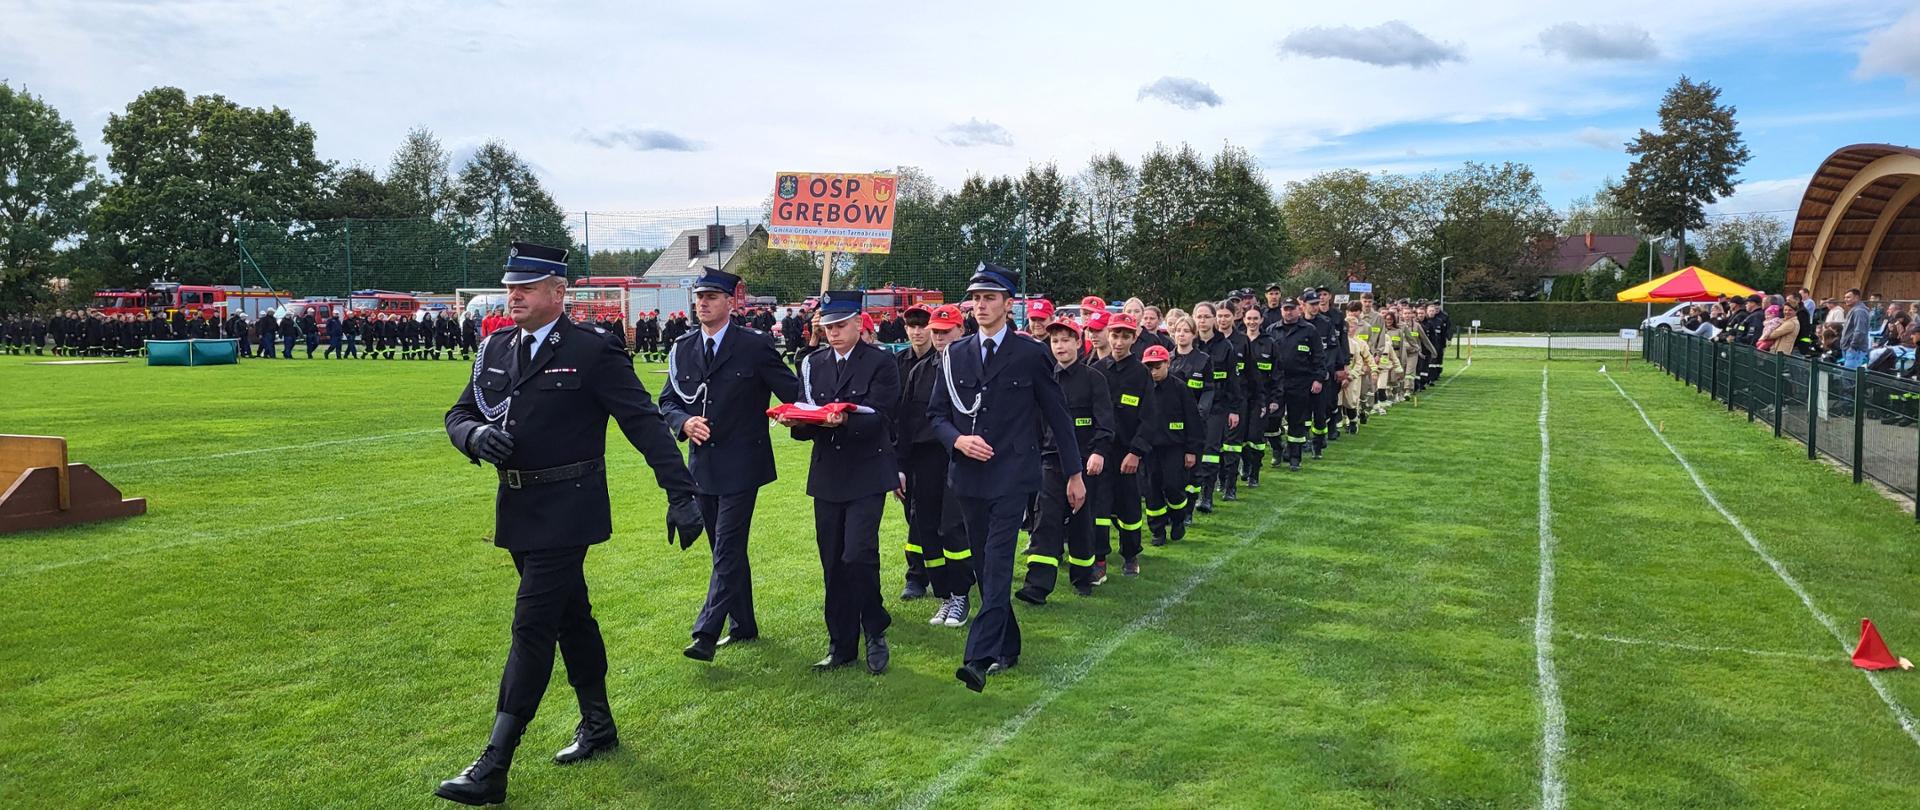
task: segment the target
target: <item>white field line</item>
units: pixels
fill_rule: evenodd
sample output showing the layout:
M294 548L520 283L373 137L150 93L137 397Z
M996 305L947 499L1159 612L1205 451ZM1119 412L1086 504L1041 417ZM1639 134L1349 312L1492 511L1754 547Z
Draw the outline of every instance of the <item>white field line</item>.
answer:
M1648 429L1677 461L1710 505L1732 526L1737 530L1749 546L1799 599L1811 615L1823 626L1850 657L1852 644L1830 616L1817 607L1809 592L1766 548L1746 525L1723 505L1680 451L1659 431L1638 402L1608 374L1605 378L1636 411ZM1920 730L1910 712L1891 695L1878 672L1859 670L1886 705L1904 732L1916 745L1920 745Z
M1690 644L1686 643L1621 637L1610 635L1595 635L1569 631L1566 636L1580 640L1605 642L1624 645L1647 646L1696 652L1719 653L1734 653L1752 656L1791 659L1828 663L1848 660L1844 658L1801 653L1773 651L1734 647Z
M1550 460L1548 370L1543 366L1539 415L1540 455L1538 478L1538 524L1539 566L1534 633L1537 685L1542 714L1541 743L1541 807L1545 810L1559 810L1565 806L1566 786L1560 771L1560 761L1565 749L1565 713L1552 654L1553 622L1554 553L1557 542L1552 528L1553 516L1549 480Z
M116 470L164 464L204 461L252 455L301 450L347 444L376 442L431 433L444 433L444 428L431 428L368 436L343 438L288 445L159 459L152 459L97 465L96 470Z
M956 786L976 772L985 761L1005 747L1037 716L1053 702L1082 681L1100 664L1138 633L1162 622L1170 610L1180 604L1258 537L1266 533L1303 499L1297 496L1277 504L1260 525L1184 581L1177 590L1161 598L1150 609L1104 640L1077 662L1054 678L1046 690L1030 704L989 734L966 758L939 774L919 791L906 799L898 806L907 810L925 810L939 801Z
M1447 376L1443 382L1450 382L1457 378L1469 368L1472 363L1472 357L1467 357L1462 365L1455 371L1451 374Z
M222 532L197 531L179 539L146 546L119 549L98 555L31 566L0 573L0 578L35 574L98 562L110 561L134 555L243 537L250 534L269 532L326 522L349 519L391 510L409 508L470 497L467 493L441 495L336 514L321 515L281 522L249 531L245 530Z

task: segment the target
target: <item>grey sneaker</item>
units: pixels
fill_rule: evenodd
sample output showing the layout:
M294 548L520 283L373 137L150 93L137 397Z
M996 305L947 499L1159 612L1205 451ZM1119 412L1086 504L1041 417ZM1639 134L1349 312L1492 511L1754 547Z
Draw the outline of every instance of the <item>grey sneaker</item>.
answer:
M950 610L944 621L946 627L960 627L966 624L970 617L969 595L962 594L952 597Z

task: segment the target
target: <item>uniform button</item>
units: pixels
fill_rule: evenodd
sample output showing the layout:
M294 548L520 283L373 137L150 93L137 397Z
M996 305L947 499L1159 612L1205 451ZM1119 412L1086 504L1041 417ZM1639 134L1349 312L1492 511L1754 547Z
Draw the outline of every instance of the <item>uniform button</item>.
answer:
M509 426L517 426L517 420L512 420L510 419L508 423Z
M519 396L521 392L517 389L513 392L513 396Z

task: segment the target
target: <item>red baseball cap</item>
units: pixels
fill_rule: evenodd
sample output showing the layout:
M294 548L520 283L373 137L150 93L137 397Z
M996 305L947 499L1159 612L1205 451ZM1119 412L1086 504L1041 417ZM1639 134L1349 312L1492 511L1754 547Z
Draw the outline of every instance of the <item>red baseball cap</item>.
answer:
M1039 299L1029 299L1026 303L1028 317L1030 322L1036 321L1043 322L1050 320L1054 313L1054 306L1049 300L1041 298Z
M906 309L904 314L909 314L920 313L931 317L933 313L933 309L925 304L914 304Z
M943 305L933 309L928 326L933 329L940 330L953 329L962 326L963 320L959 308L953 305Z
M1083 311L1104 311L1106 308L1106 303L1101 297L1090 295L1082 298L1080 304Z
M1048 322L1045 326L1046 331L1050 332L1056 328L1067 330L1077 337L1081 335L1082 331L1081 325L1070 318L1065 317L1061 317Z
M876 325L874 320L870 314L866 313L861 313L861 330L864 332L871 332L876 331Z
M1112 314L1108 320L1107 329L1124 329L1135 333L1139 333L1139 327L1135 318L1131 314L1123 313Z
M1170 356L1165 347L1155 344L1144 350L1141 357L1141 363L1148 364L1159 362L1169 362Z
M1110 314L1102 309L1089 311L1085 316L1084 328L1088 331L1104 331L1109 324Z

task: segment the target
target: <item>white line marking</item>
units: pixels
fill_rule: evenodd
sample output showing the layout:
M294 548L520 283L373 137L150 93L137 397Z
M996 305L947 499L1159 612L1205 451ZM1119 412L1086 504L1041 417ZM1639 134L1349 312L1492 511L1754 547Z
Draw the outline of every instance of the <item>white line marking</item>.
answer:
M345 444L376 442L431 433L444 433L444 428L430 428L369 436L342 438L289 445L160 459L152 459L96 465L96 470L112 470L184 462L195 462L251 455L308 449Z
M1565 749L1565 713L1552 654L1553 623L1554 551L1557 542L1552 529L1553 517L1549 484L1550 457L1548 371L1543 366L1539 417L1540 455L1538 478L1538 520L1539 568L1534 635L1539 697L1542 709L1541 750L1541 807L1547 810L1558 810L1565 806L1566 787L1558 765Z
M1724 506L1705 483L1695 469L1655 426L1642 407L1611 375L1607 373L1606 378L1621 396L1633 407L1649 430L1678 462L1710 505L1739 532L1749 546L1795 594L1814 618L1828 631L1850 658L1852 645L1833 619L1817 607L1808 591L1778 560L1773 557L1748 527ZM1920 732L1913 717L1889 692L1878 672L1859 670L1893 714L1900 727L1915 744L1920 746Z
M99 555L26 567L3 573L0 578L41 573L81 565L112 560L135 555L247 536L251 532L243 531L216 532L196 531L182 538L147 546L121 549ZM407 508L470 497L465 493L450 495L444 495L393 504L388 504L345 513L322 515L275 523L251 533L275 531L319 523L349 519L390 510Z
M1472 362L1472 357L1467 357L1464 364L1445 379L1444 382L1450 382L1457 378L1471 366Z
M963 760L937 776L920 791L902 802L900 807L910 810L924 810L937 802L1013 739L1045 708L1088 676L1090 672L1139 632L1163 621L1168 611L1182 602L1255 539L1270 530L1293 507L1302 502L1304 496L1297 496L1276 504L1260 525L1184 581L1177 590L1163 597L1146 613L1136 618L1054 679L1042 695L991 733Z
M1686 643L1629 638L1610 635L1593 635L1576 632L1568 632L1563 635L1580 640L1607 642L1621 645L1648 646L1698 652L1721 653L1735 653L1755 656L1802 660L1826 663L1848 660L1825 656L1801 653L1760 650L1746 648L1690 644Z

